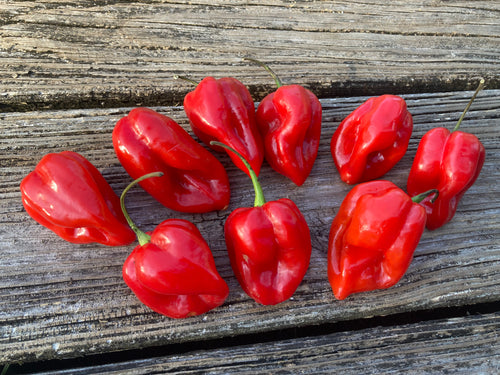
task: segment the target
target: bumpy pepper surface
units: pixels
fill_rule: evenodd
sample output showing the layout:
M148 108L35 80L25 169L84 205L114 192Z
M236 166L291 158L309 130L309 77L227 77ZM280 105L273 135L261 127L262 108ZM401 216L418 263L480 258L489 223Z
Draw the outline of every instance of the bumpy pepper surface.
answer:
M202 314L221 305L229 295L229 288L217 271L213 257L209 247L196 226L187 220L179 219L169 219L162 222L151 233L145 233L139 230L126 214L130 224L136 233L139 240L139 244L126 259L123 266L123 279L140 301L153 310L168 317L179 319Z
M425 134L419 144L416 155L411 168L407 183L407 191L411 196L429 189L439 189L439 198L432 204L428 198L422 201L427 213L427 221L426 225L429 230L434 230L446 224L454 217L459 203L465 193L476 181L480 173L485 160L485 147L475 135L457 130L467 110L484 83L483 81L476 92L465 110L454 131L450 132L447 128L440 127L432 129Z
M309 90L299 85L283 85L278 76L266 65L256 60L248 59L261 65L270 72L278 87L276 91L269 94L260 102L256 113L257 125L264 141L265 158L271 167L279 173L291 179L297 186L301 186L309 176L317 156L321 133L322 107L317 97Z
M184 212L206 212L223 209L228 206L230 198L230 190L228 177L224 168L217 158L196 141L179 125L173 120L166 116L147 108L135 108L125 117L118 121L113 131L113 143L115 151L120 162L132 178L136 179L145 174L160 170L164 173L162 177L143 180L140 185L151 195L165 206L174 210Z
M263 161L264 155L263 143L256 124L255 115L255 106L252 98L247 88L235 78L229 77L218 79L211 77L205 77L197 86L195 90L187 94L184 99L184 110L190 122L193 132L206 144L218 151L224 150L219 147L211 145L211 141L218 141L228 145L238 151L250 164L254 171L258 175ZM229 155L236 166L248 174L248 170L238 157L229 152Z
M413 120L403 98L393 95L382 95L382 96L370 98L343 120L331 138L331 153L335 164L343 181L349 184L354 184L379 178L389 171L406 153L413 128Z
M425 227L426 216L425 209L418 203L424 196L414 197L414 201L405 192L389 181L379 180L358 184L348 193L331 225L328 248L328 277L335 297L341 300L353 293L389 288L397 283L406 272Z
M120 208L120 202L118 197L96 167L81 155L71 151L65 151L58 153L51 153L44 156L37 165L35 169L24 178L20 186L23 204L28 214L39 223L51 230L63 239L73 243L98 243L110 246L117 246L130 244L135 238L133 231L129 228Z
M249 168L256 194L254 207L244 207L234 210L227 218L224 228L227 248L232 268L243 290L258 303L265 305L273 305L285 301L293 295L305 275L309 265L312 247L309 228L302 214L294 202L287 198L266 202L260 185L254 172Z

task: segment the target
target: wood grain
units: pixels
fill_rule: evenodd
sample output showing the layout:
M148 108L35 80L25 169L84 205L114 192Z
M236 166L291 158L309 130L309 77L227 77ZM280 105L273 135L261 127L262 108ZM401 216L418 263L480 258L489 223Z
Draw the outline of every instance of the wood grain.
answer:
M342 200L351 187L340 181L329 152L330 138L340 121L367 98L361 97L323 99L323 129L319 155L309 179L300 189L264 165L260 177L267 200L271 200L286 196L294 200L304 214L310 226L313 239L313 252L309 271L293 298L277 306L261 307L243 293L231 271L223 238L223 224L228 214L236 207L252 205L253 193L251 183L243 172L233 167L228 157L222 154L218 156L227 169L231 183L231 204L228 210L200 215L179 214L162 207L140 189L131 190L127 203L128 211L141 229L149 230L166 218L180 217L193 221L201 230L213 251L218 269L230 286L230 296L223 306L203 316L182 320L174 320L160 316L140 304L121 279L121 266L133 247L110 248L96 245L74 245L67 243L33 221L21 207L19 182L36 164L44 154L68 149L79 152L96 165L117 192L121 192L130 180L118 162L112 148L111 133L116 121L131 108L33 111L1 114L0 155L0 333L0 362L29 362L47 359L64 358L190 341L210 339L435 308L499 301L498 275L500 270L500 249L498 245L500 227L498 119L500 115L500 90L485 90L479 94L461 128L476 134L487 148L486 161L479 179L465 196L453 221L437 231L425 232L408 272L396 286L387 290L359 294L340 302L333 298L326 276L326 255L329 226ZM407 155L385 177L403 188L419 140L426 131L436 126L453 127L472 92L442 92L444 93L404 95L414 119L415 127ZM172 117L188 130L188 124L181 107L156 107L158 111Z
M247 85L258 101L275 86L267 72L242 60L245 55L267 62L286 82L307 85L320 97L371 95L384 92L407 93L472 89L478 76L487 78L490 89L499 88L499 63L500 7L497 1L391 1L376 0L352 1L290 1L270 0L255 2L218 0L186 2L166 1L89 1L45 0L41 1L0 1L0 111L134 106L141 105L179 105L192 86L172 79L175 74L187 75L198 81L208 75L219 77L232 75Z
M441 320L429 321L392 327L380 327L309 337L217 349L204 350L178 355L166 355L157 357L89 367L73 368L49 372L54 375L73 374L112 374L135 375L161 373L180 374L332 374L338 371L344 374L381 374L396 373L441 374L445 373L462 374L497 374L500 370L500 341L497 336L500 326L500 314L488 314Z

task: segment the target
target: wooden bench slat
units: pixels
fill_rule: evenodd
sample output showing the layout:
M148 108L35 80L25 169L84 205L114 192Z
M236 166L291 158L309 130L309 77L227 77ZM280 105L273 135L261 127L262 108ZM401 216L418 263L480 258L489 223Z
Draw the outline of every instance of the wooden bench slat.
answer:
M272 79L263 69L241 60L246 55L266 62L279 74L285 83L305 84L321 97L349 96L379 93L383 91L406 92L467 89L473 87L472 79L482 76L488 80L491 88L499 88L499 5L493 1L458 2L394 1L373 0L369 2L333 1L309 2L268 1L251 4L224 0L180 3L152 2L145 4L134 2L97 3L88 1L75 2L62 0L46 2L11 1L0 4L0 110L25 110L45 108L84 108L131 105L178 105L192 86L172 79L175 74L188 75L197 80L207 76L235 76L248 85L257 101L274 87Z
M228 214L237 207L253 205L251 183L245 174L233 166L226 155L217 155L228 170L232 189L231 204L228 210L200 215L179 214L162 207L139 188L131 190L127 203L130 214L142 230L149 230L168 217L180 217L193 221L201 230L213 251L218 269L230 286L230 296L223 306L203 316L182 320L173 320L160 316L139 303L121 280L121 267L132 246L112 248L95 245L74 245L67 243L33 221L22 209L18 184L44 154L69 149L81 153L99 168L118 193L131 181L116 159L111 142L111 132L117 120L128 112L129 108L46 111L1 114L0 159L0 310L0 363L65 358L181 342L210 339L412 311L499 301L498 275L500 271L500 250L498 243L500 228L498 119L500 112L500 90L485 90L479 95L462 125L462 129L476 134L485 145L487 152L485 165L477 182L466 194L453 221L439 230L425 232L408 272L397 286L387 290L359 294L342 301L335 301L326 277L326 249L330 224L341 202L351 187L341 182L334 167L329 150L330 138L340 121L367 97L323 99L323 129L319 155L311 175L302 187L296 187L264 164L260 178L267 199L271 200L286 196L294 200L303 212L310 226L313 239L313 251L310 268L303 282L291 300L277 306L261 307L243 293L232 273L226 253L223 235L223 224ZM472 92L443 92L445 93L404 95L415 121L414 133L407 154L397 166L384 177L403 187L419 140L426 131L438 125L452 128ZM158 107L157 110L172 117L188 130L188 124L181 107Z

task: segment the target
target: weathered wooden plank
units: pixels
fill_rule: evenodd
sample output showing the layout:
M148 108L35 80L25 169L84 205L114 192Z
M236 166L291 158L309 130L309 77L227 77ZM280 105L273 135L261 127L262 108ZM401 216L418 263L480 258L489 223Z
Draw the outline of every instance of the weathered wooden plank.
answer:
M131 191L128 200L129 212L142 229L149 230L168 217L183 217L196 223L212 248L218 269L230 286L230 296L223 306L203 316L177 321L160 316L140 304L121 279L121 266L132 247L109 248L102 246L69 244L31 220L22 208L18 184L45 153L69 149L82 153L101 170L116 191L120 192L130 180L117 161L111 145L111 131L117 120L128 112L128 108L83 110L45 111L1 114L0 155L0 333L0 363L70 357L180 342L216 338L410 311L499 300L498 276L500 269L500 249L498 245L500 227L498 118L500 113L500 90L487 90L480 93L461 127L478 135L486 147L487 157L480 177L464 198L453 221L439 230L425 233L407 273L398 285L388 290L359 294L342 301L334 300L326 276L326 252L329 227L338 207L350 187L340 181L330 156L329 140L339 122L366 98L342 98L321 100L324 108L322 139L318 157L310 177L302 187L297 187L264 165L260 177L268 201L286 196L295 201L304 214L310 226L313 239L313 252L309 271L293 298L277 306L263 307L256 304L243 293L231 271L223 238L223 224L227 216L235 207L252 205L252 186L245 174L233 167L227 156L219 155L229 174L232 191L231 204L227 211L199 215L179 214L162 207L140 189ZM440 125L452 128L472 92L451 92L447 93L405 95L416 125L408 153L386 177L403 188L419 138L430 128ZM180 107L158 107L159 111L172 117L188 129L187 120Z
M72 368L50 371L53 375L74 374L112 374L135 375L159 373L181 374L332 374L339 370L345 374L381 374L396 373L441 374L445 373L462 374L497 374L500 370L500 341L497 334L500 329L500 314L487 314L432 321L428 321L393 327L380 327L351 331L340 332L314 337L309 337L217 349L203 350L177 355L166 355L157 357L89 367ZM47 374L43 371L36 373Z
M321 97L369 95L383 91L411 92L446 91L472 88L471 79L483 76L489 81L490 88L499 88L499 63L500 7L497 1L477 1L441 2L421 0L409 2L402 0L387 2L382 0L352 1L289 1L271 0L255 2L221 0L188 2L162 1L139 2L127 1L89 1L45 0L0 2L0 107L3 111L51 108L84 108L135 105L178 105L191 86L171 79L174 74L188 75L198 80L207 75L219 77L231 75L243 80L258 100L273 87L274 83L263 69L241 61L242 56L250 56L269 63L285 82L305 84Z

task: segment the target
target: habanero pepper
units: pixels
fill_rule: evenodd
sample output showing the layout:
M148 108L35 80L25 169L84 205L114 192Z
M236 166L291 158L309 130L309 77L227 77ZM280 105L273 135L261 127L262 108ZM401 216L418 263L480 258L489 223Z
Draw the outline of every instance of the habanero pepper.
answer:
M354 184L379 178L389 171L406 153L413 128L413 119L407 108L405 100L399 96L391 95L383 95L378 97L372 97L362 104L343 120L331 138L331 153L335 164L343 181L349 184Z
M212 145L210 141L218 141L228 145L238 151L250 164L254 171L258 175L263 161L264 155L263 143L256 124L255 115L255 106L252 98L247 88L237 79L230 77L216 79L212 77L206 77L199 83L194 91L188 93L184 99L184 110L190 122L192 130L200 140L217 151L224 151L220 147ZM236 166L249 175L249 171L239 158L229 152L230 157Z
M141 181L141 185L148 193L165 206L176 211L200 213L223 209L228 206L230 198L230 188L227 174L223 166L214 155L191 137L180 125L170 118L151 109L145 108L134 108L127 116L120 119L117 123L112 134L113 144L117 157L124 168L133 179L154 171L160 171L164 172L163 177Z
M98 243L110 246L120 246L132 243L135 237L133 232L129 227L120 208L119 198L105 179L94 165L81 155L72 151L64 151L57 153L49 153L42 158L34 170L23 179L20 185L23 205L28 213L35 221L51 230L63 239L72 243Z
M136 234L140 244L133 250L124 263L122 271L124 281L141 302L156 312L169 317L179 319L202 314L219 306L225 301L229 293L229 288L217 271L210 248L198 229L193 223L183 219L168 219L159 224L152 232L142 232L132 221L125 208L124 199L126 193L134 184L143 179L162 175L154 172L140 178L129 185L123 192L121 196L122 209L130 226Z
M480 173L485 160L485 147L475 135L458 130L465 115L473 101L485 83L482 79L480 84L464 111L455 128L452 132L442 127L432 129L423 136L419 144L407 181L407 192L411 195L417 194L422 191L435 188L439 191L439 196L433 204L429 199L423 200L421 204L425 207L427 214L427 220L426 227L430 230L434 230L446 224L454 217L459 203L465 193L476 181Z
M337 299L341 300L353 293L389 288L397 283L405 273L408 267L425 228L426 214L425 209L417 202L431 194L438 194L437 190L432 190L412 198L390 181L379 180L357 184L345 197L331 225L328 247L328 278L334 294Z
M290 199L284 198L274 201L266 202L256 175L246 160L241 158L248 167L255 192L255 202L254 207L242 207L235 210L228 216L224 227L225 237L228 253L233 271L243 290L258 303L265 305L274 305L289 299L295 292L302 280L309 266L312 247L309 227L298 207ZM228 147L219 142L215 143L222 147Z
M317 156L321 134L322 108L320 101L311 91L299 85L283 85L278 76L265 64L257 60L245 58L262 66L272 75L278 88L275 92L270 93L259 103L256 114L257 125L264 141L265 158L274 170L292 180L297 186L301 186L309 175Z

